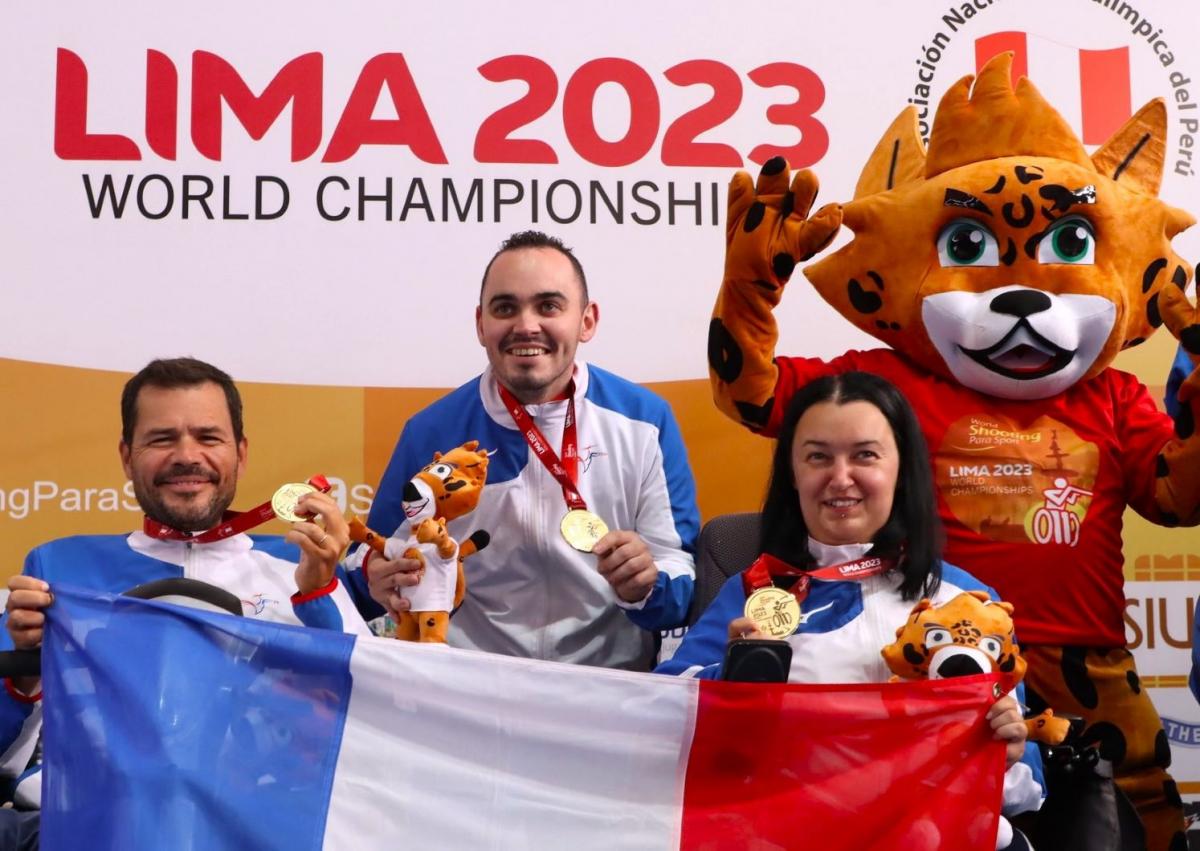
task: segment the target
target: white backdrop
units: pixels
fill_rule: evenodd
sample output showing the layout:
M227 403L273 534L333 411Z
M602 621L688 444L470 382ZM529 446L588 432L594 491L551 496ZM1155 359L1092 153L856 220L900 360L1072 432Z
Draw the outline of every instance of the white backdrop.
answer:
M1061 0L688 3L385 3L218 2L169 4L136 2L9 4L0 11L0 169L6 202L0 207L0 388L8 405L28 407L49 374L56 392L82 393L94 370L134 371L152 357L190 352L219 364L241 381L275 385L406 388L452 387L478 371L481 359L470 320L484 263L506 234L534 225L562 236L583 260L603 321L587 357L640 382L695 380L704 395L705 333L722 266L725 183L759 145L794 146L793 165L813 165L822 179L821 201L846 200L880 134L909 99L935 104L948 85L974 69L991 37L1022 45L1030 76L1077 129L1158 96L1167 97L1170 132L1162 197L1200 213L1200 194L1191 161L1200 118L1200 20L1190 2ZM1196 530L1162 531L1134 525L1127 536L1130 638L1172 729L1180 787L1200 793L1200 711L1184 687L1200 548ZM32 491L57 463L113 487L112 433L76 437L91 414L66 402L51 416L29 415L5 431L0 472L0 537L23 541L74 530L88 506L16 514L13 494ZM875 343L831 311L797 275L779 311L782 353L826 356ZM286 89L295 73L294 99L260 114L254 139L240 119L257 109L229 105L242 83L256 97L275 80ZM1158 340L1159 357L1129 364L1147 384L1162 385L1171 347ZM92 198L106 180L129 187L122 214ZM359 412L329 426L335 440L362 433L373 412ZM690 445L702 486L722 447ZM290 202L281 216L254 220L255 182L264 183L264 213L276 213L284 186ZM1200 260L1200 228L1175 240L1183 257ZM538 142L533 163L502 144L504 136ZM620 218L591 197L594 185L624 206ZM446 184L469 209L465 221L442 201ZM321 217L316 193L324 180L326 212L350 211L339 221ZM113 491L112 511L114 531L130 522ZM202 204L181 199L210 185L209 219ZM368 195L391 195L356 210L359 181ZM56 365L63 373L30 372L31 365ZM338 153L338 126L351 148Z
M728 145L734 160L754 169L747 156L757 144L795 145L801 130L768 122L770 106L802 99L800 127L812 131L798 140L823 180L822 200L846 199L878 135L913 94L923 62L935 57L930 102L935 102L950 82L973 70L976 38L1005 30L1028 32L1028 64L1033 79L1075 125L1080 126L1079 50L1127 47L1133 106L1169 92L1172 71L1189 78L1200 51L1188 52L1200 26L1183 3L1138 5L1160 42L1179 54L1164 68L1153 44L1135 35L1130 20L1096 2L580 4L207 3L196 7L124 2L118 8L85 3L10 8L3 16L4 168L9 200L1 215L6 236L1 356L67 365L135 370L150 357L201 339L212 359L248 381L409 387L455 385L479 362L469 324L482 264L502 237L532 223L536 180L539 225L562 235L580 253L592 280L607 332L599 334L589 357L639 381L702 378L707 371L696 329L704 329L721 264L724 187L732 168L663 165L664 137L679 118L714 97L709 85L675 85L667 70L691 59L724 67L697 72L715 81L730 117L715 116L698 141ZM317 86L299 85L305 103L320 96L320 142L308 157L291 161L293 107L287 105L259 141L223 105L220 160L196 151L192 118L193 53L219 55L256 95L291 61L308 53L320 53ZM424 163L407 144L366 144L342 162L322 162L360 74L374 57L400 53L447 162ZM123 136L142 158L132 161L65 160L55 155L56 50L71 50L87 69L86 130ZM658 128L649 144L629 144L627 166L597 166L579 154L564 130L564 101L581 110L588 95L571 89L577 71L595 59L618 59L616 72L599 73L633 80L637 103L615 81L593 87L595 133L608 141L620 140L630 126ZM783 352L828 354L869 343L804 286L794 287L782 306ZM478 162L474 146L482 124L528 91L546 100L512 136L545 142L559 161L555 164ZM177 71L177 155L172 161L155 153L146 140L147 50L160 52ZM291 201L282 217L269 221L221 220L222 202L235 214L252 211L256 176L270 176L286 184ZM556 180L582 188L584 214L561 225L548 216L545 193ZM482 222L442 221L442 181L452 180L462 204L479 178ZM110 204L94 219L83 177L94 189L110 175L118 187L132 174L128 200L119 220ZM543 75L531 88L520 80L490 82L477 69L505 55L532 57L518 64ZM769 63L791 63L809 70L784 73L800 82L799 93L788 85L762 88L748 74ZM183 219L185 175L208 178L215 220L194 202ZM1163 196L1184 207L1198 208L1194 178L1167 174ZM589 182L614 197L623 190L624 224L600 202L595 226L589 222ZM333 213L350 203L350 215L341 221L323 220L316 207L321 180L338 176L351 187L328 186L325 200ZM357 220L357 181L375 196L392 180L392 221L381 201L367 202L363 221ZM574 190L559 184L551 198L561 219L574 212ZM379 96L373 117L397 120L389 89L365 85ZM419 178L431 202L397 220ZM494 181L523 202L502 206L496 219ZM279 184L268 183L266 213L278 208ZM669 224L669 192L700 207L678 205ZM404 134L421 125L412 113L402 117ZM661 210L633 200L633 184ZM311 357L315 337L333 357ZM149 220L137 208L139 185ZM174 205L167 206L165 185L173 187ZM1172 129L1183 114L1172 104Z

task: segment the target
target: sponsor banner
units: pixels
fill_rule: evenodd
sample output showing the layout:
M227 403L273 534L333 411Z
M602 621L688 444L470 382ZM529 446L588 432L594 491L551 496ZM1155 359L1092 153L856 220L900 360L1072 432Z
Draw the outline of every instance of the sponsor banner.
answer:
M156 355L203 343L212 359L243 380L350 386L444 387L457 385L479 365L470 318L484 262L504 234L532 225L561 233L583 258L605 321L588 354L598 363L641 382L702 378L704 330L721 267L724 187L735 167L752 169L775 153L820 172L825 200L846 200L883 127L909 102L928 115L945 88L998 49L1013 49L1040 86L1093 147L1130 112L1155 95L1168 98L1171 131L1163 196L1194 209L1195 59L1186 52L1200 24L1175 3L973 2L826 4L808 18L782 2L688 7L694 22L681 31L678 9L631 4L568 11L542 2L484 9L459 2L404 10L369 1L327 17L297 14L293 4L213 3L205 16L164 15L156 4L135 1L107 11L85 3L6 9L2 75L11 133L0 165L14 202L3 211L7 316L54 316L54 334L41 322L16 323L0 341L0 357L130 371ZM783 351L824 355L872 344L798 281L780 309ZM337 357L306 357L312 337L336 339ZM1195 257L1196 236L1184 235L1182 255ZM654 341L654 358L630 341Z
M1200 708L1186 683L1150 688L1151 697L1163 721L1164 728L1171 745L1172 761L1170 771L1185 796L1193 800L1200 798Z
M1135 652L1139 674L1143 677L1176 677L1187 674L1191 664L1192 626L1200 586L1194 581L1132 581L1126 583L1126 637L1129 648Z

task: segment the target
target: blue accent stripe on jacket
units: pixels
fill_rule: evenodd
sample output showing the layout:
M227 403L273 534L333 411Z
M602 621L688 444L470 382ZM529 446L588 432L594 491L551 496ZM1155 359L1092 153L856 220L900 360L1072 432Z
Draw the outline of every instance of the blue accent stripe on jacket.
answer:
M674 523L684 550L693 555L700 525L699 513L696 503L695 485L682 436L670 407L663 399L645 388L589 363L589 380L586 398L596 404L632 419L656 426Z

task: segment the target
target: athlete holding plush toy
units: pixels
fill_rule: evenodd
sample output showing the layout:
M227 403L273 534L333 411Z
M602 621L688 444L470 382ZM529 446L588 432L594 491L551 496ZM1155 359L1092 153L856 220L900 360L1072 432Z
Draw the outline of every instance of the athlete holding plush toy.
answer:
M1148 103L1090 157L1064 120L1025 79L1010 83L1011 55L1002 55L950 88L939 106L926 151L911 106L888 129L862 173L852 202L807 216L817 181L807 170L791 180L782 159L767 162L756 184L740 172L730 187L725 275L710 328L709 355L714 396L724 413L771 437L792 392L817 376L850 370L874 371L900 386L916 410L930 448L950 561L963 565L1014 604L1032 692L1058 712L1085 717L1084 739L1096 742L1145 822L1151 848L1186 847L1180 798L1167 772L1170 748L1125 644L1121 523L1126 505L1164 527L1200 523L1200 438L1193 434L1200 396L1189 394L1175 422L1157 410L1144 385L1109 365L1120 350L1140 343L1164 322L1176 336L1193 337L1199 316L1184 294L1192 268L1172 251L1170 240L1195 220L1159 200L1167 112L1161 100ZM856 238L805 272L821 295L850 321L891 347L845 354L830 361L773 356L778 334L772 311L796 262L815 254L832 239L843 219Z

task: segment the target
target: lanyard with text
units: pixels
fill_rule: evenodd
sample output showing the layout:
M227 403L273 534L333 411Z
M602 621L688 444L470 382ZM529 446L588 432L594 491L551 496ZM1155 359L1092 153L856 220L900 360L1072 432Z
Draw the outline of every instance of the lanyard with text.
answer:
M796 577L796 582L789 590L798 603L802 603L807 595L812 579L827 580L859 580L885 573L897 566L897 560L888 558L868 557L857 560L810 570L802 570L764 552L743 574L743 586L748 597L756 590L772 586L775 577Z
M578 457L574 399L575 386L573 380L566 390L567 404L563 430L561 461L523 405L502 385L498 385L501 397L518 428L534 453L561 487L568 507L572 510L587 510L587 506L576 487Z
M244 512L226 512L219 525L205 532L195 535L183 532L144 516L143 532L151 538L181 541L192 543L208 543L225 539L254 528L277 517L271 500ZM319 492L326 493L332 488L325 476L315 475L308 480L308 484Z

